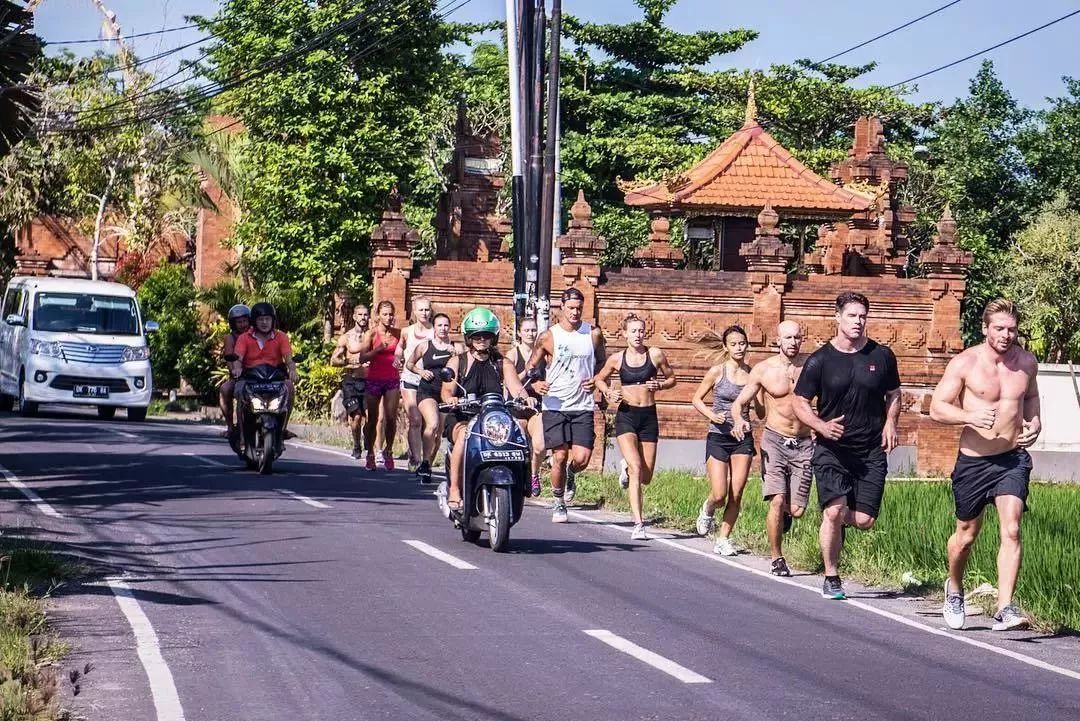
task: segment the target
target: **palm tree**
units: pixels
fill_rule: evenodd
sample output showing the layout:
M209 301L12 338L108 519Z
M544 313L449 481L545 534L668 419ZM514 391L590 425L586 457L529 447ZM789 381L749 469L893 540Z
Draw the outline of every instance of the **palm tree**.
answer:
M42 41L29 31L33 23L33 15L8 0L0 0L0 157L4 156L29 130L40 105L40 97L33 87L25 82L32 69L33 62L41 55Z

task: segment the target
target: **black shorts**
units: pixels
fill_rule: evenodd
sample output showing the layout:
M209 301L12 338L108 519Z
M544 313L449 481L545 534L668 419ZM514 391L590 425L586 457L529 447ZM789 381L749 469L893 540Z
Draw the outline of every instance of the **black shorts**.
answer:
M542 416L544 431L545 449L549 450L564 446L580 446L592 449L595 439L593 411L578 411L568 412L544 410Z
M657 443L659 438L659 428L656 404L643 407L632 406L622 402L617 411L614 422L614 432L616 437L625 434L633 434L642 442Z
M756 454L752 434L747 433L741 442L728 433L717 433L709 432L706 439L706 462L710 457L722 462L729 462L732 455L746 455L752 457Z
M364 397L366 386L366 379L347 377L342 379L341 387L343 399L343 403L348 415L353 416L364 414Z
M405 381L401 381L401 389L404 390L418 391L418 385L419 384Z
M815 446L812 465L816 482L819 503L822 508L837 498L846 498L847 507L875 518L878 516L884 492L888 464L885 452L878 444L856 451L831 448L820 441Z
M417 397L417 404L426 399L431 399L436 401L436 403L441 403L441 386L437 386L426 381L422 381L418 384Z
M999 496L1014 496L1020 498L1026 512L1028 491L1032 465L1030 454L1026 450L1018 448L998 455L978 457L959 454L951 477L957 520L968 521L978 518L986 505L994 503L994 499Z

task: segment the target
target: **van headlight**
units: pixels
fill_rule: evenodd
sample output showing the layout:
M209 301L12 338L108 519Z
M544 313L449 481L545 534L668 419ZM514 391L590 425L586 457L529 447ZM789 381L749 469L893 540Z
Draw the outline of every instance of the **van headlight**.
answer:
M29 345L29 350L31 354L37 354L49 357L62 357L62 349L59 342L53 342L31 339Z
M498 411L489 413L484 417L483 426L483 434L493 445L500 446L504 445L509 439L513 424L511 417L505 412Z
M133 347L129 346L124 348L122 355L122 362L141 361L149 359L150 351L148 346L143 346Z

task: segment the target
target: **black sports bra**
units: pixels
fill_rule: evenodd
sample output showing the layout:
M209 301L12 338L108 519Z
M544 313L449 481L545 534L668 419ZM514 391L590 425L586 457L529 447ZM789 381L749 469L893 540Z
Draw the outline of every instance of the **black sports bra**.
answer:
M627 365L625 351L623 354L619 369L619 378L622 386L626 386L643 384L657 376L658 370L651 358L648 348L645 349L646 361L640 366L634 367Z

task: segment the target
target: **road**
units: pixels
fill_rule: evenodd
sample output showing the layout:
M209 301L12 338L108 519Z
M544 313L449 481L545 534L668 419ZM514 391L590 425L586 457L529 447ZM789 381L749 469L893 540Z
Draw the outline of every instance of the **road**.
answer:
M599 513L576 513L567 525L551 524L549 511L532 505L512 534L512 553L494 554L484 546L467 544L437 515L432 497L400 471L369 473L341 454L293 445L268 478L243 470L213 428L173 423L107 423L68 414L35 419L0 416L0 462L9 481L0 491L4 523L92 562L88 580L58 591L55 614L59 630L74 642L73 662L95 664L74 704L89 721L435 720L834 719L1080 719L1080 647L1075 638L1045 638L1036 633L947 632L929 604L918 606L866 588L853 603L823 600L814 575L779 582L762 573L760 559L720 560L704 540L670 537L643 543L629 542L630 525Z

